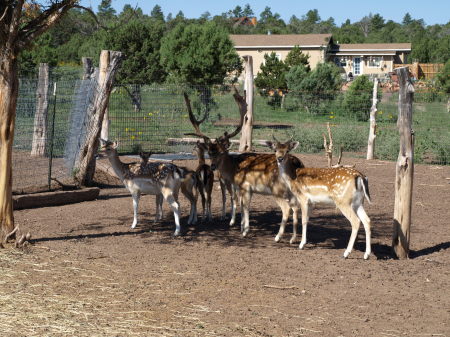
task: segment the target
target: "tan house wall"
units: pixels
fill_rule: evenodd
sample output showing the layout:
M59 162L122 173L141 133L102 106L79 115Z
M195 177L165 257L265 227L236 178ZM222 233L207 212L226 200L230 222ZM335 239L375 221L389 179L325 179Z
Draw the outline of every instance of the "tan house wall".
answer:
M240 57L247 55L253 56L253 72L255 76L260 72L260 68L264 61L264 55L269 54L273 52L278 55L282 61L284 61L291 49L258 49L260 50L252 49L248 49L240 48L237 52ZM302 52L310 56L308 61L311 69L315 68L319 62L323 62L324 58L324 51L316 49L317 50L310 50L302 48Z
M393 71L394 67L393 68L394 62L394 56L388 55L384 55L382 56L378 56L382 58L380 65L380 67L369 67L369 56L362 56L361 66L362 64L361 74L367 74L365 75L374 74L378 75L385 74L389 72ZM345 57L347 61L345 67L341 67L345 70L345 73L353 72L353 58L357 56L340 56L340 58ZM335 56L331 56L328 60L334 63Z

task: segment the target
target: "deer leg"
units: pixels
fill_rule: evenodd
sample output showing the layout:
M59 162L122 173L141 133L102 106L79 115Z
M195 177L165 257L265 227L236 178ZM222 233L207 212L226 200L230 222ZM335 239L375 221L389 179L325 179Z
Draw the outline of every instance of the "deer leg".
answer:
M182 186L181 184L181 190L184 196L189 200L190 204L190 212L188 220L188 224L195 224L197 221L196 201L196 199L193 193L192 192L192 188L189 188L183 184Z
M199 193L201 198L202 210L202 222L204 221L206 216L204 215L207 213L206 204L206 200L204 188L203 184L200 181L199 186Z
M221 220L224 220L226 217L226 196L227 188L231 197L231 189L228 189L225 184L225 182L221 179L219 179L220 186L221 190L222 198L222 213Z
M360 220L357 215L353 209L350 205L340 205L336 204L346 218L350 221L352 228L352 230L351 234L347 248L344 253L343 258L347 258L351 252L354 246L360 224Z
M298 219L298 207L292 207L293 215L292 213L293 225L293 234L290 241L290 244L292 244L296 241L297 237Z
M301 213L302 217L302 236L301 241L299 245L299 249L303 249L307 241L307 225L309 220L310 212L310 206L308 200L300 200Z
M170 188L163 188L161 192L164 198L169 205L174 214L175 224L176 228L174 233L174 237L180 235L180 211L179 204L176 200L175 196Z
M235 224L236 212L237 207L238 195L235 187L232 184L231 189L231 215L230 226L232 226Z
M366 240L366 250L364 255L364 259L368 259L371 253L371 221L369 217L367 215L362 205L360 205L357 209L357 214L359 218L363 224L365 230Z
M242 234L244 237L248 234L249 230L249 208L252 195L251 191L243 191L240 196L241 206L241 214L243 218L243 223Z
M281 220L279 231L275 238L275 242L279 242L284 234L290 211L290 207L289 205L284 199L280 198L276 198L277 203L281 209L282 213L282 222Z
M137 192L132 194L133 202L133 207L134 217L133 222L131 227L133 230L136 226L138 221L138 212L139 204L140 192Z
M212 183L206 192L206 201L207 215L208 221L212 221L212 214L211 207L212 197L211 199L212 193L212 188L213 186Z
M155 222L161 220L163 217L163 208L162 206L163 202L163 198L162 194L157 194L155 200L156 205L156 209Z

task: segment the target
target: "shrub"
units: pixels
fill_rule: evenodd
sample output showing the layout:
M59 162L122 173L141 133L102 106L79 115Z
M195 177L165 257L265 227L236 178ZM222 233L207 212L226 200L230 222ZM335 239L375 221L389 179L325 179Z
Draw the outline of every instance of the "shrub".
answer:
M345 94L344 103L343 101L344 113L348 116L355 117L359 121L366 121L369 119L371 104L372 106L372 96L373 84L366 75L361 75L354 80Z

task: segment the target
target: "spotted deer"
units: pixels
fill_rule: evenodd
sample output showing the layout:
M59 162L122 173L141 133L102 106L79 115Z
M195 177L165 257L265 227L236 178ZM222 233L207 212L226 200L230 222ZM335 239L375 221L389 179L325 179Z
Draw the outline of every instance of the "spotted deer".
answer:
M211 165L206 164L205 155L205 151L207 151L205 144L198 141L193 151L198 159L198 165L196 169L197 183L197 190L201 197L202 207L203 211L202 216L202 220L203 222L207 217L208 221L212 221L211 204L212 199L211 199L214 181L214 173L210 166Z
M133 199L133 203L134 219L131 228L135 228L138 222L138 212L139 200L142 193L154 195L162 195L163 200L166 200L174 214L175 224L175 228L174 236L180 235L180 208L177 199L177 195L182 182L182 173L176 165L168 163L153 162L128 164L121 162L117 152L117 142L100 140L100 149L99 154L106 156L109 160L114 171L118 177L131 194Z
M190 212L187 224L195 224L197 221L197 197L196 188L198 184L197 176L195 172L185 167L181 166L177 166L182 176L180 188L182 193L188 200L190 204ZM155 221L161 220L163 217L163 208L162 206L164 198L163 198L162 194L156 194L155 198L156 204L156 212ZM151 152L139 152L141 168L145 167L148 163L151 156ZM178 192L175 197L178 201Z
M292 243L296 240L298 216L298 205L283 180L279 177L276 159L273 154L263 154L251 153L229 154L230 139L239 133L242 127L247 108L245 100L235 89L234 98L238 105L240 113L240 121L238 127L231 133L226 132L221 136L213 140L201 132L198 121L193 114L187 94L184 94L190 120L196 132L189 134L203 138L211 161L212 170L218 170L222 179L231 186L232 213L230 222L230 226L235 224L237 201L239 196L241 204L241 227L242 235L246 236L249 231L249 207L253 193L272 195L282 211L282 220L279 231L275 239L278 243L282 237L292 207L293 213L293 234L290 241ZM294 170L305 166L296 156L288 155L289 169Z
M365 197L369 203L371 202L369 193L368 180L363 174L355 169L346 167L324 168L298 168L293 172L288 166L289 152L295 149L299 143L291 140L284 143L277 142L269 142L268 145L275 151L275 155L278 164L280 177L285 181L289 189L297 199L301 207L302 219L302 237L299 247L301 250L305 246L307 238L306 234L310 211L315 205L326 204L335 205L350 222L352 227L351 235L346 249L343 256L347 258L352 251L361 221L364 226L366 238L366 249L364 255L364 259L368 259L371 253L371 222L365 211L363 205Z

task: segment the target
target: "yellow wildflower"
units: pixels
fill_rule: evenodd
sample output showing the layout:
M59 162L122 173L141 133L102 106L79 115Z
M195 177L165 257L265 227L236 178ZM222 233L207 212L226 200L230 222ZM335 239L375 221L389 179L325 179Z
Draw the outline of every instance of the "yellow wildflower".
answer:
M131 139L134 140L135 138L134 134L133 136L132 134Z
M128 132L130 130L127 128L125 128L125 131Z
M329 116L330 120L331 119L335 118L335 116Z

